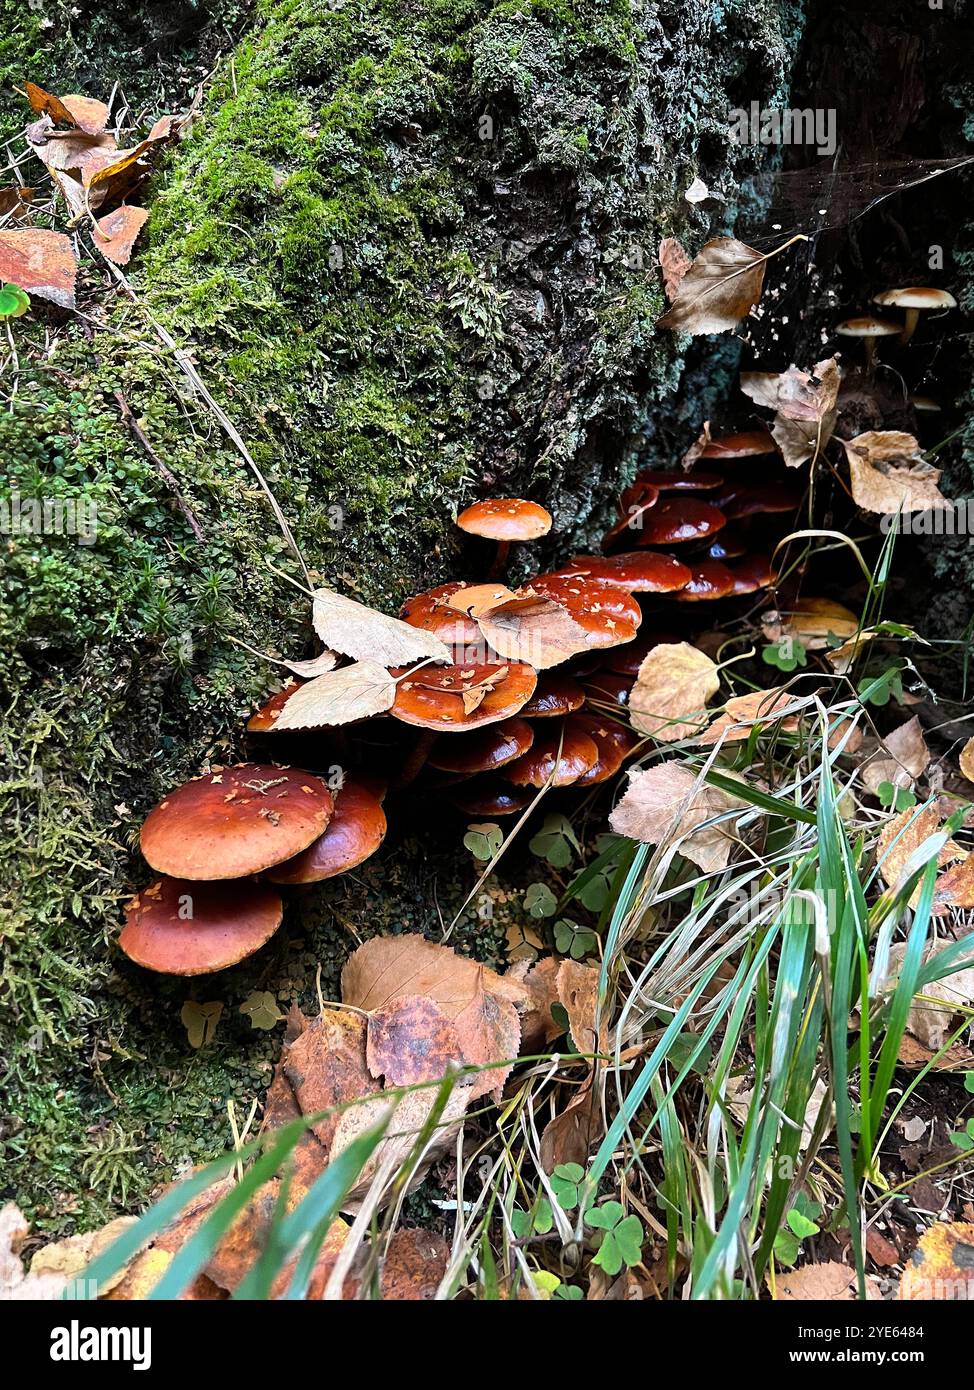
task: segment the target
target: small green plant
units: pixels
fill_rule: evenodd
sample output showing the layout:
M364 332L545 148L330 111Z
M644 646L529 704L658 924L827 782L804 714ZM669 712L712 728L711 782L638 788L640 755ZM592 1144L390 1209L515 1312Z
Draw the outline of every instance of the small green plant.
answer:
M0 319L10 319L20 317L27 313L30 307L30 299L27 293L17 285L10 283L0 284Z
M793 672L799 666L803 667L807 665L806 649L798 639L785 637L778 642L768 644L762 648L762 659L766 664L786 673Z
M560 1206L566 1211L570 1211L577 1207L580 1200L580 1189L585 1177L584 1169L577 1163L570 1162L558 1165L554 1169L550 1179L551 1187Z
M601 1267L607 1275L614 1278L624 1267L633 1267L641 1261L644 1232L641 1220L635 1215L626 1216L624 1207L619 1202L610 1200L588 1210L585 1215L585 1223L596 1231L599 1244L593 1263Z
M554 924L554 940L557 951L576 960L582 960L595 949L598 938L593 930L578 925L568 919L561 919Z
M817 1223L823 1212L823 1206L800 1191L793 1205L786 1214L784 1226L779 1230L774 1243L774 1255L782 1263L792 1267L796 1262L803 1240L819 1233L821 1228Z
M529 842L529 848L533 854L549 863L553 868L565 868L570 864L574 853L581 853L580 845L569 820L563 815L553 813L546 816L541 828Z
M516 1207L511 1214L511 1225L516 1237L523 1240L534 1234L545 1235L553 1229L554 1221L551 1203L544 1197L538 1199L533 1210L528 1212Z
M917 796L907 788L897 787L889 781L884 781L878 785L876 795L884 808L898 813L917 805Z
M475 823L469 825L463 840L464 845L478 861L487 862L494 858L503 843L503 832L496 823Z
M557 901L552 891L545 883L537 882L530 884L524 896L524 907L531 916L538 919L552 916L557 909Z
M902 683L902 668L898 663L884 669L872 671L860 679L857 689L860 699L865 703L880 707L886 706L892 697L902 704L904 693Z

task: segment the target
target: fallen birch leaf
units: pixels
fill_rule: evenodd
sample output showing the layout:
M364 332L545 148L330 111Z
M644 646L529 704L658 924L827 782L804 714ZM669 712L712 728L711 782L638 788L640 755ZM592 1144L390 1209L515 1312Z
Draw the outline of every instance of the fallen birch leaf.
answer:
M452 608L461 613L476 619L480 614L516 598L516 593L503 584L483 584L481 585L466 585L447 597L443 601L442 606Z
M411 1085L443 1078L452 1068L462 1064L463 1056L456 1028L432 1001L419 995L406 995L370 1014L368 1019L366 1051L367 1065L373 1077L383 1079L386 1087Z
M787 639L800 642L807 650L821 650L828 646L830 637L844 639L853 638L859 629L859 619L850 609L829 599L809 597L797 600L789 609L782 611L771 611L763 615L761 621L763 635L769 643L778 644Z
M25 86L27 97L33 111L39 115L48 115L53 122L67 125L90 135L100 134L105 129L109 116L109 109L106 104L95 99L75 94L60 97L50 94L36 84L26 81Z
M373 1151L343 1202L342 1210L353 1212L368 1192L380 1167L398 1171L410 1156L437 1103L438 1093L436 1086L408 1092L400 1100L380 1094L343 1112L339 1119L331 1149L331 1159L335 1158L359 1137L388 1117L386 1134ZM453 1146L465 1112L473 1097L471 1086L458 1081L451 1090L421 1157L410 1178L407 1190L411 1193L421 1183L433 1161Z
M725 744L748 739L755 724L779 723L783 732L794 732L798 726L797 716L782 717L782 711L792 703L795 697L778 687L731 698L725 704L722 712L704 732L696 737L696 743L707 746L722 740Z
M643 771L630 772L628 789L609 817L612 831L646 843L674 847L705 872L714 872L726 867L733 844L733 820L700 829L706 821L733 809L744 809L744 802L714 787L698 785L695 773L672 759Z
M480 613L475 618L486 640L493 649L510 661L523 662L539 671L562 663L578 653L590 650L595 644L590 633L562 606L549 598L539 596L529 597L516 596L512 599Z
M796 467L817 457L833 435L837 416L837 403L841 380L837 358L832 357L815 364L811 373L792 365L782 374L742 372L740 380L741 388L754 402L776 412L772 433L787 466Z
M686 642L660 644L652 649L640 665L636 682L630 693L629 706L631 721L634 728L663 742L677 741L697 732L705 717L704 711L708 700L718 691L720 682L717 666L709 657Z
M433 634L381 613L363 604L327 589L315 590L313 609L313 624L317 634L326 647L358 660L384 667L403 666L428 659L448 663L452 660L450 651L442 641Z
M958 1071L966 1071L974 1068L974 1053L968 1048L958 1043L947 1049L941 1056L937 1057L937 1050L927 1048L909 1033L905 1032L902 1037L898 1051L898 1063L912 1069L917 1069L932 1064L933 1070Z
M605 1020L599 1021L599 968L593 965L584 965L571 960L565 960L560 963L556 978L557 997L568 1017L570 1034L576 1050L585 1053L606 1053L608 1044L607 1026Z
M939 830L941 822L936 806L919 810L915 807L906 809L890 818L883 827L877 840L877 861L881 875L887 886L893 888L898 884L908 861L924 841ZM964 852L950 841L938 854L938 864L944 866Z
M664 291L668 300L673 301L687 272L691 267L692 259L677 238L668 237L661 240L658 253L658 261L663 273Z
M352 664L316 677L294 691L282 708L274 726L275 731L341 726L359 720L366 719L390 709L396 697L396 681L384 667L372 661L357 661Z
M849 441L842 440L849 464L853 501L863 510L885 515L950 507L937 486L942 472L925 461L915 436L899 431L868 431Z
M962 775L969 781L974 783L974 736L966 742L959 755L959 765Z
M298 676L304 679L311 679L331 671L335 668L338 660L338 654L327 649L317 656L306 660L290 661L283 661L284 666Z
M722 237L707 242L692 262L681 281L670 309L659 321L658 327L688 332L693 335L725 332L735 328L757 302L762 292L766 262L765 256L733 238Z
M95 221L92 235L95 244L102 253L115 264L122 266L129 262L136 239L149 214L145 209L124 205Z
M565 1026L555 1019L552 1012L553 1006L560 1002L557 982L558 972L562 963L557 957L547 956L528 969L516 966L509 974L522 983L528 999L527 1009L522 1018L522 1031L521 1048L522 1054L531 1055L544 1050L546 1045L562 1035Z
M860 773L863 784L874 795L882 783L889 782L895 787L908 788L923 774L930 762L930 752L925 742L918 717L911 719L883 737L881 751L871 757L863 764Z
M567 1106L548 1123L543 1131L539 1148L539 1157L544 1171L549 1174L562 1164L575 1163L587 1168L590 1147L602 1129L602 1118L597 1089L594 1084L594 1072L590 1066L586 1079Z
M780 1301L853 1301L857 1300L856 1274L854 1269L837 1261L827 1261L817 1264L806 1264L793 1271L778 1274L775 1280L775 1300ZM879 1283L871 1276L866 1276L867 1296L871 1299L881 1298Z
M50 301L66 309L74 308L77 264L71 240L65 234L34 228L19 230L0 231L0 282L11 281L30 294Z

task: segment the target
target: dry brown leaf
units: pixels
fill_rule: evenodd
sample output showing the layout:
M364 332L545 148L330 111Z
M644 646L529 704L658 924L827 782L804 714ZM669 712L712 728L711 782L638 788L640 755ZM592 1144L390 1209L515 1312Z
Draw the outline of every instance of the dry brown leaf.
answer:
M561 962L557 957L549 956L544 958L528 969L526 962L513 968L509 975L522 983L528 998L527 1009L522 1019L521 1049L523 1054L530 1055L543 1051L547 1044L559 1037L564 1031L564 1027L553 1017L552 1006L559 1002L557 978Z
M383 1079L386 1087L409 1085L441 1079L463 1063L463 1055L457 1031L453 1024L431 1000L418 995L406 995L369 1014L366 1050L367 1064L373 1077Z
M548 669L596 645L591 634L561 605L544 596L515 596L513 599L483 611L475 619L489 645L508 660L526 663L537 670Z
M695 258L683 278L670 309L659 321L659 327L686 332L695 335L724 332L735 328L757 302L762 292L766 262L765 256L733 238L722 237L707 242Z
M934 910L939 912L947 908L965 909L974 907L974 855L966 854L938 877L935 887L934 902Z
M480 963L456 954L451 948L426 941L416 933L395 937L375 937L351 955L342 972L343 1002L371 1013L409 996L420 995L434 1003L455 1026L465 1063L476 1067L511 1059L511 1066L486 1070L476 1077L471 1089L475 1098L492 1091L500 1093L520 1048L520 1021L518 1009L526 1007L528 996L523 984L496 974Z
M327 1009L290 1043L286 1043L265 1104L265 1128L278 1128L299 1116L334 1111L336 1107L377 1092L379 1088L369 1073L366 1056L366 1021L361 1015L346 1009ZM312 1172L316 1165L326 1166L339 1115L332 1113L317 1121L308 1132L300 1166Z
M974 736L966 742L959 755L959 767L962 774L968 781L974 783Z
M932 1064L934 1070L965 1071L974 1068L974 1052L960 1044L955 1044L944 1052L942 1056L936 1058L936 1052L926 1047L908 1033L903 1033L898 1051L898 1062L905 1067L916 1069Z
M908 808L892 817L883 827L877 842L877 862L882 876L888 887L894 887L899 883L908 860L924 841L939 830L941 822L936 806L923 809ZM963 852L952 842L948 842L941 850L938 856L938 865L946 865Z
M452 660L451 652L442 641L433 634L381 613L363 604L327 589L315 590L313 609L313 625L318 636L327 647L357 660L385 667L402 666L429 659L446 663Z
M274 726L275 731L341 726L385 712L395 703L396 681L385 668L372 661L357 661L352 664L316 677L297 689L282 708Z
M775 687L732 698L726 702L720 715L695 741L702 745L711 745L719 741L726 743L749 739L754 724L779 723L784 732L794 732L798 726L797 716L782 717L781 712L796 698L779 687Z
M942 1046L952 1020L959 1011L974 1005L974 965L924 985L920 994L913 999L907 1018L906 1028L923 1046L935 1052ZM886 986L891 990L897 980L908 943L897 943L891 948ZM925 965L947 947L942 943L931 942L925 947L922 959Z
M442 602L442 606L452 608L473 618L516 597L516 593L503 584L484 584L480 585L468 585L448 596Z
M706 420L700 434L681 459L681 464L684 470L689 472L704 452L711 440L710 422Z
M600 972L598 967L564 959L559 966L556 978L557 997L568 1016L570 1035L576 1050L585 1053L606 1053L608 1045L607 1023L600 1018L598 985Z
M24 85L32 110L39 115L48 115L53 122L67 125L90 135L96 135L104 131L109 117L109 109L106 103L80 95L69 95L62 98L52 95L37 85L28 81Z
M430 1087L406 1093L399 1101L381 1094L342 1112L331 1148L331 1159L336 1158L356 1139L388 1117L386 1133L360 1171L358 1179L343 1201L342 1210L354 1212L370 1187L380 1167L388 1165L395 1171L408 1159L438 1100L438 1088ZM413 1191L421 1183L433 1161L453 1146L465 1112L473 1097L473 1088L459 1081L449 1093L442 1112L430 1137L422 1159L410 1180L408 1190Z
M283 665L298 676L304 679L311 679L331 671L335 668L338 660L338 654L326 649L313 658L295 661L284 661Z
M651 650L641 664L629 701L630 716L634 728L663 742L674 742L697 732L705 719L704 710L707 702L719 689L720 680L717 666L708 656L686 642L660 644Z
M149 214L145 209L124 205L95 221L92 235L96 246L113 263L121 266L129 262L136 239Z
M18 1208L11 1202L0 1209L0 1301L11 1301L57 1299L65 1288L66 1278L60 1273L26 1274L20 1254L24 1242L29 1232L29 1224Z
M809 597L797 600L786 611L770 611L761 617L763 635L768 642L776 644L788 639L798 641L808 650L820 650L826 648L830 637L846 639L855 636L859 628L859 620L850 609L829 599Z
M135 1224L137 1217L122 1216L93 1231L69 1237L45 1246L35 1254L32 1260L30 1273L33 1278L42 1275L60 1276L65 1281L81 1280L88 1265L112 1245L114 1241ZM98 1296L104 1298L121 1283L131 1262L130 1260L125 1266L99 1285Z
M970 1298L974 1267L974 1222L935 1223L921 1236L917 1247L902 1273L897 1298L901 1300L966 1300Z
M117 152L117 145L113 135L106 131L95 137L87 136L79 132L68 135L53 134L53 126L47 118L32 125L28 131L28 142L33 152L52 173L82 173L87 166L100 167ZM79 206L83 206L84 196L82 187L77 183Z
M811 374L793 365L779 375L768 373L741 373L741 388L754 402L777 411L772 433L788 466L796 467L819 456L833 434L837 417L837 402L841 380L837 359L833 357L815 364Z
M64 308L74 308L77 263L70 238L61 233L35 228L0 231L0 282L12 282L30 294L50 301Z
M895 787L908 788L923 774L930 762L930 752L925 742L918 717L911 719L883 737L883 749L871 757L863 764L860 774L865 787L874 794L882 783L889 782Z
M779 1301L853 1301L857 1299L855 1269L836 1261L825 1261L818 1264L806 1264L795 1270L777 1275L775 1282L775 1299ZM881 1297L878 1281L867 1276L867 1295L873 1300Z
M849 441L842 440L849 464L853 500L864 510L880 514L906 513L950 507L938 488L941 472L924 459L915 436L899 431L868 431Z
M541 1164L545 1172L549 1174L562 1163L575 1163L587 1168L590 1147L602 1131L602 1118L597 1092L591 1067L586 1080L566 1107L547 1124L542 1134L539 1150Z
M31 203L36 190L19 185L10 185L0 190L0 219L9 217L16 221L21 220L29 214Z
M668 237L661 240L658 253L658 262L663 272L664 288L667 299L673 303L681 284L692 264L692 259L676 237Z
M441 1234L423 1229L399 1227L393 1234L384 1255L379 1276L380 1294L383 1301L424 1301L433 1299L447 1268L449 1259L449 1245Z
M643 771L630 771L628 789L610 816L610 826L615 832L649 844L675 845L681 854L707 873L725 868L733 845L733 819L702 829L703 823L727 811L744 808L744 802L716 788L705 785L698 787L695 773L676 761L667 761Z

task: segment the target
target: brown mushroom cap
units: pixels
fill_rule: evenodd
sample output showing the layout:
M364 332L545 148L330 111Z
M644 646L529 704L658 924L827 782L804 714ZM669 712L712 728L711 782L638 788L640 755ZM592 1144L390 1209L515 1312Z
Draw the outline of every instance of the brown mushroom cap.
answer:
M525 719L515 717L466 734L451 735L439 738L427 758L428 764L435 769L464 775L493 771L505 765L529 750L534 740L534 729Z
M163 877L136 895L125 907L126 922L119 936L119 946L128 957L144 968L172 975L198 975L220 970L236 964L260 948L278 930L283 914L281 896L269 886L251 881L211 882Z
M379 799L362 782L346 779L335 797L334 812L325 832L301 853L268 871L265 877L274 883L292 885L316 882L339 875L361 864L377 850L385 837L387 821Z
M637 544L636 536L642 532L646 512L656 505L660 493L656 488L643 484L635 484L620 497L621 515L603 537L601 543L603 551L609 551L618 544Z
M397 679L396 698L390 712L396 718L411 725L442 732L467 730L508 718L518 713L533 693L537 682L537 672L529 665L513 662L395 669L391 672ZM470 707L485 684L487 691L475 706Z
M916 286L890 289L873 296L873 302L881 306L925 310L955 308L957 302L953 295L946 291L934 288Z
M689 472L681 468L670 469L648 469L638 473L632 488L650 485L659 492L708 491L719 487L724 479L720 474L703 470ZM624 505L629 488L622 495Z
M665 593L681 589L689 582L690 572L687 566L667 555L649 551L635 551L600 557L575 556L570 564L562 567L560 574L580 575L614 584L632 593Z
M557 672L546 671L540 674L535 691L519 713L526 718L540 718L565 715L581 708L585 701L585 692L580 683L571 677Z
M475 778L450 792L450 798L457 807L468 815L500 816L513 814L523 811L531 801L530 793L501 782L494 777Z
M883 336L900 335L901 326L872 316L861 316L845 320L836 326L835 331L837 335L850 337L871 339Z
M657 630L650 632L643 630L634 642L609 653L605 661L605 670L615 674L636 677L642 663L651 650L662 644L674 644L683 640L679 635Z
M728 519L739 520L753 515L785 513L794 511L800 503L800 492L787 480L768 480L750 485L745 482L730 484L722 491L718 499L722 511Z
M749 549L748 543L742 534L731 526L726 526L709 544L706 551L707 558L723 561L739 558L747 554Z
M251 733L265 733L274 731L278 719L286 703L302 683L292 678L283 688L266 699L250 717L246 725L246 730Z
M466 509L456 518L458 527L468 533L499 541L525 541L538 538L548 533L552 525L552 517L547 510L534 502L515 498L500 498L477 502Z
M633 675L626 675L605 670L601 670L590 677L583 683L588 702L598 705L616 705L627 706L630 693L637 678Z
M698 559L691 562L692 577L686 588L673 595L675 599L685 602L693 602L718 599L732 594L735 590L734 577L729 568L719 561L707 559Z
M598 759L595 765L577 779L576 786L582 787L604 782L616 774L627 756L639 744L639 738L632 729L610 718L602 718L596 714L585 714L572 717L571 723L594 741L598 750Z
M141 830L141 849L151 867L174 878L213 880L240 878L265 870L302 851L324 831L332 815L333 799L324 781L300 769L248 763L216 769L173 790L150 813Z
M664 498L648 511L641 515L642 525L637 544L641 546L683 543L702 539L718 532L725 525L725 517L719 507L691 496Z
M592 738L566 721L549 730L545 728L538 734L532 747L526 754L506 766L502 776L516 786L559 787L572 784L598 762L598 747Z
M764 428L750 431L740 432L709 440L705 446L700 457L706 459L732 459L770 454L778 452L778 447L770 431Z
M747 555L728 566L734 581L733 596L746 595L767 587L774 583L776 577L772 568L770 555L762 554Z
M451 597L468 586L462 582L451 582L437 586L430 590L410 598L402 605L401 616L404 622L432 633L449 645L458 646L472 646L482 642L482 635L476 623L447 602Z

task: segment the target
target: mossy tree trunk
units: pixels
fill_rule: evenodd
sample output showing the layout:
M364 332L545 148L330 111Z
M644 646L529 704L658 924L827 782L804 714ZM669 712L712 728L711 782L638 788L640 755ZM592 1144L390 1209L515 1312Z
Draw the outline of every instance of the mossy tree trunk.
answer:
M242 716L272 670L229 639L295 655L308 643L307 605L267 564L298 573L257 481L152 325L171 333L248 444L316 577L392 608L417 586L472 572L482 557L460 552L450 526L456 508L489 491L542 499L556 515L547 560L584 536L638 458L667 460L695 434L722 377L699 372L682 393L680 343L653 328L663 304L656 255L661 236L677 235L692 247L735 222L737 191L760 152L727 142L727 107L783 104L801 20L798 3L514 0L488 6L468 0L262 3L210 86L197 126L157 182L148 241L129 272L134 298L122 293L93 252L86 266L80 320L43 312L19 329L19 368L0 427L8 483L21 493L95 502L98 538L11 536L4 572L6 875L3 940L9 1111L26 1122L10 1153L15 1193L53 1226L64 1224L58 1192L76 1193L86 1222L122 1196L85 1180L85 1153L139 1144L134 1195L189 1157L220 1149L224 1098L257 1094L276 1044L248 1034L233 1008L256 981L283 1001L312 989L315 961L334 966L346 925L434 925L433 891L399 859L359 886L335 885L305 918L303 943L205 986L228 1010L217 1045L191 1063L178 1015L190 988L146 983L114 953L119 904L144 873L131 852L143 813L175 781L238 751ZM97 41L73 34L72 69L105 96L125 63L101 10ZM8 73L64 89L56 42L28 73L34 20L17 20L0 55ZM200 544L148 456L120 426L120 390L205 532ZM717 196L693 205L683 195L697 177ZM138 23L162 22L150 3L137 7Z

